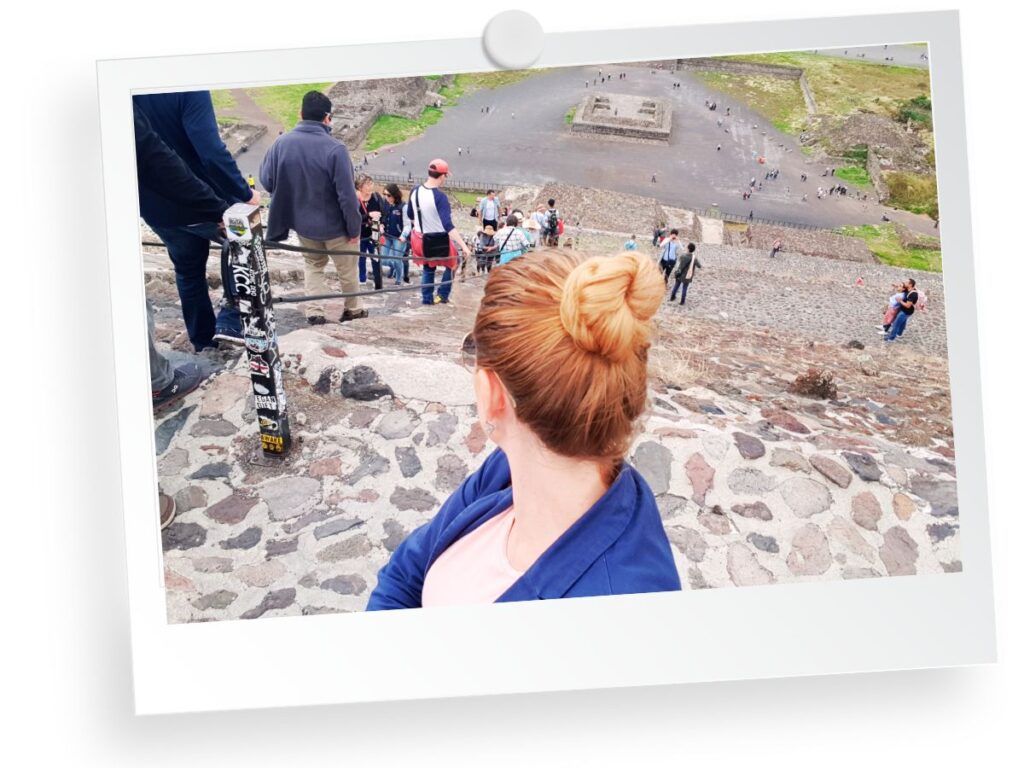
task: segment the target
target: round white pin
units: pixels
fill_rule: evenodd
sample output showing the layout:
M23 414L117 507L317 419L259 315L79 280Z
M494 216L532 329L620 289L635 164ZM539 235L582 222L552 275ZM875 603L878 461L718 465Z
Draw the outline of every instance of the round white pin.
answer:
M490 20L484 30L483 37L484 50L490 59L498 66L508 69L526 68L536 62L543 50L544 35L543 30L538 20L528 13L518 10L510 10L499 13Z

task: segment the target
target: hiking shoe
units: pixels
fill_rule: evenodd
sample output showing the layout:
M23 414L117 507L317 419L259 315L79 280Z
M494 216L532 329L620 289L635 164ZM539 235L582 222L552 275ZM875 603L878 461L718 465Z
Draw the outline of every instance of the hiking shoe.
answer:
M884 326L885 325L877 325L873 327L878 330L881 331L882 331L886 330Z
M189 363L175 369L172 382L163 389L152 393L154 414L179 401L197 388L202 381L203 377L199 367L193 363Z
M213 337L214 341L223 342L234 345L243 346L244 340L241 331L225 327L218 327Z
M326 317L322 315L314 315L307 317L307 323L310 325L322 325L326 323Z
M345 309L340 318L340 322L345 322L368 317L368 312L366 309L352 310Z
M161 530L166 529L175 518L175 504L173 499L169 496L159 492L159 503L160 525Z

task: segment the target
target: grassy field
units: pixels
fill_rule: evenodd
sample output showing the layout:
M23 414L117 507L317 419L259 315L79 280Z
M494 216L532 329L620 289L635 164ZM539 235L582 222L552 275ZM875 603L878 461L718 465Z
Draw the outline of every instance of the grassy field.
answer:
M904 101L930 94L930 78L928 70L844 59L808 53L790 52L723 57L727 59L796 67L803 69L820 114L841 116L860 111L889 115L893 114Z
M419 118L415 119L389 115L381 115L370 129L363 144L364 149L370 151L389 145L400 143L408 139L420 134L430 126L437 123L443 115L443 110L433 107L427 107L422 112Z
M232 94L229 90L213 90L211 93L214 109L218 113L224 110L229 110L237 107L237 102Z
M565 122L567 125L571 125L574 119L577 109L578 108L574 106L566 113L565 118Z
M472 207L476 206L481 196L479 193L466 191L456 191L448 190L447 194L456 198L464 205Z
M890 196L887 202L894 207L917 213L924 213L935 219L938 215L937 190L937 181L935 176L924 176L903 172L889 172L883 174L884 180L889 188Z
M835 176L852 185L863 188L867 188L872 186L870 177L865 167L854 165L838 168L835 173Z
M777 129L787 134L798 134L802 129L808 113L798 81L766 76L751 76L720 72L700 71L695 74L708 86L731 96L768 118Z
M904 248L893 224L884 224L878 226L868 225L843 227L841 231L847 235L863 239L868 247L882 262L891 266L934 272L942 272L941 250L937 248Z
M289 130L294 127L298 120L298 115L304 94L311 90L318 90L326 93L332 83L328 82L293 85L273 86L247 89L246 93L269 115Z

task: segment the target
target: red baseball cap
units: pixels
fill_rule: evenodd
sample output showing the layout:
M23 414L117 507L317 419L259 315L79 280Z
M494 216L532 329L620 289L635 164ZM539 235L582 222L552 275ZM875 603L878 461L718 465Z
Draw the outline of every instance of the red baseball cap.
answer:
M448 163L444 160L439 158L431 161L427 170L441 174L449 174L449 168Z

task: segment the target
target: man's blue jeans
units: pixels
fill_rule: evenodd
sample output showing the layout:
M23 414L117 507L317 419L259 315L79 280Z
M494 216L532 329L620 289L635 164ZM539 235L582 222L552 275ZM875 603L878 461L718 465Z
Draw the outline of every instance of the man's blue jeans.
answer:
M909 315L903 311L899 311L896 316L890 329L889 335L886 337L886 341L893 341L903 334Z
M210 253L210 242L222 240L216 223L151 227L167 246L169 256L174 266L176 283L186 328L190 340L197 351L214 344L213 337L219 328L229 329L241 335L241 327L233 280L229 270L222 263L222 271L225 301L219 315L215 317L209 293L207 278L207 263Z
M422 269L422 300L423 304L432 304L435 280L435 273L438 267L428 266L425 264ZM436 288L442 302L447 302L451 292L452 284L453 272L451 268L445 266L441 284Z
M670 301L674 301L677 293L681 288L681 303L685 304L688 288L690 283L676 278L675 284L670 296Z

